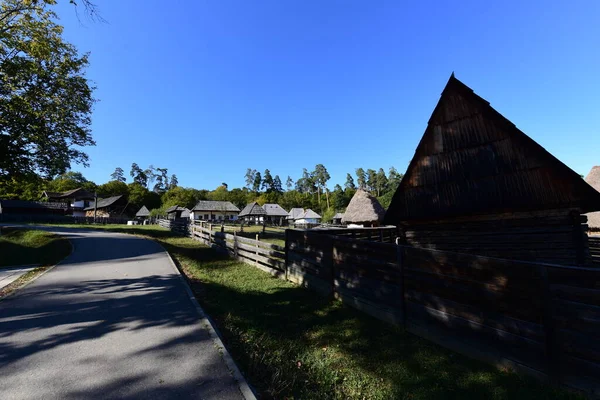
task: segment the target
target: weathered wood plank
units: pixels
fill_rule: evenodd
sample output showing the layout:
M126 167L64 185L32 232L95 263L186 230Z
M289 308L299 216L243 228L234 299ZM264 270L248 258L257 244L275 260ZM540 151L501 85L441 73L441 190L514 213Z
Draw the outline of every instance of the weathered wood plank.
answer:
M335 297L341 300L345 304L357 309L383 321L396 325L401 325L404 319L400 308L385 305L378 302L374 302L362 296L358 296L353 292L340 287L336 288Z

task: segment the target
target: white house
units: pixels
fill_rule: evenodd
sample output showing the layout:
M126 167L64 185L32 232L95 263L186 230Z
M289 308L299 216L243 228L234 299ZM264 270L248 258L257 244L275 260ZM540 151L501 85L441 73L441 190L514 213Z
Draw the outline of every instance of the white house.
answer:
M295 220L294 219L294 224L298 225L315 224L319 224L321 220L322 217L315 212L310 209L306 209L308 210L304 210L304 212L297 216Z
M190 212L189 217L192 220L215 221L233 221L237 220L240 210L235 205L228 201L214 201L200 200Z
M77 188L66 192L52 192L44 191L42 196L46 198L48 202L63 203L68 203L69 207L68 214L77 217L82 217L86 215L85 209L94 203L94 194L91 193L81 188Z

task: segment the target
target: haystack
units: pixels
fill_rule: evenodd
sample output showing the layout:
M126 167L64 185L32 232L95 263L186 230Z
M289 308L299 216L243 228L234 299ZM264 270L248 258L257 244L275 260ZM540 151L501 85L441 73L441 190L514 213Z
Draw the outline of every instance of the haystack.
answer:
M376 198L365 191L359 189L354 195L347 208L342 219L342 223L347 224L351 224L367 226L379 226L385 214L385 210Z
M585 181L595 189L600 192L600 166L594 166L589 173L585 179ZM593 212L587 214L588 220L588 224L590 231L595 232L600 231L600 212Z

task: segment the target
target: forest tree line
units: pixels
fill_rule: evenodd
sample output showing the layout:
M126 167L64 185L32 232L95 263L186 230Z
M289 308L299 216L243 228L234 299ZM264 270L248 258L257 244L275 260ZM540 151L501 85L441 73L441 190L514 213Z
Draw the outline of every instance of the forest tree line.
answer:
M330 185L330 175L324 164L317 164L312 171L304 168L300 177L296 181L289 176L283 181L279 175L272 173L269 168L262 172L248 167L244 176L245 187L231 188L224 182L213 190L179 187L177 176L169 173L168 169L153 166L143 169L134 162L127 173L123 168L118 167L109 176L107 183L98 184L85 178L81 172L69 171L52 179L46 179L34 175L26 177L18 176L0 183L0 198L6 199L41 200L42 191L63 192L81 187L101 198L124 194L133 208L138 208L144 205L155 215L162 215L166 208L176 205L191 208L200 200L230 201L241 209L247 204L255 201L262 205L266 203L277 203L287 210L295 207L310 208L322 215L324 221L330 220L336 212L343 212L358 188L365 190L378 198L386 209L403 176L393 166L386 172L382 167L377 170L358 168L352 173L347 173L345 183Z

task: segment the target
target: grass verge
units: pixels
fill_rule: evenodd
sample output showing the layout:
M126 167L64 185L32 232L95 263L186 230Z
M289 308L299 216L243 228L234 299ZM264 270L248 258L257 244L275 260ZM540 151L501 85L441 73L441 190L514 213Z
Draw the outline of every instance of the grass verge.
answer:
M153 227L107 227L107 230L145 235L160 242L178 262L204 309L216 323L230 352L249 381L263 398L290 399L394 399L483 398L487 399L578 398L576 394L547 386L530 378L499 370L464 357L349 308L336 301L330 301L292 284L275 278L251 266L225 257L189 238L175 237L168 231Z
M23 275L15 281L0 289L0 299L7 296L69 255L72 248L68 240L54 234L43 231L31 229L9 228L1 228L0 243L0 269L10 266L27 265L39 265L34 270L30 271Z

